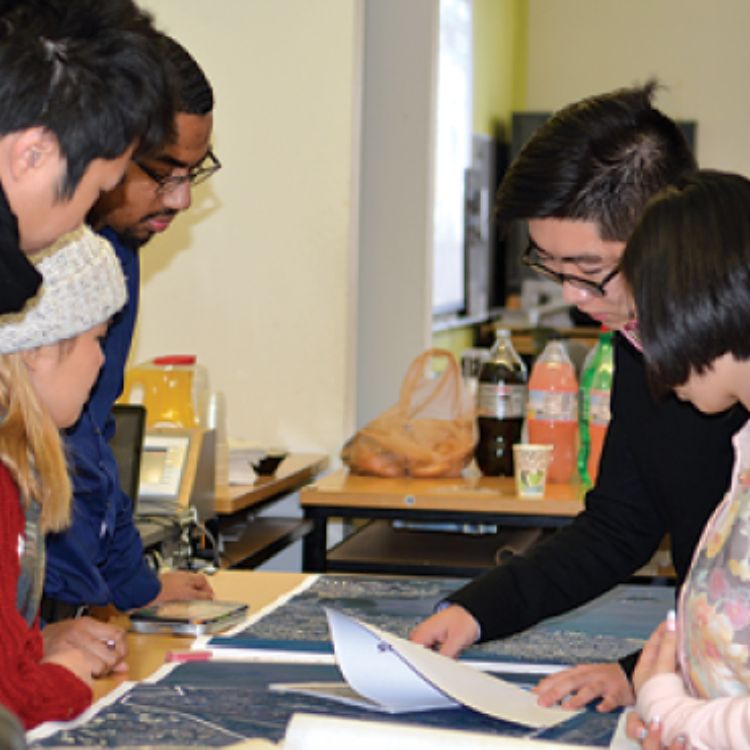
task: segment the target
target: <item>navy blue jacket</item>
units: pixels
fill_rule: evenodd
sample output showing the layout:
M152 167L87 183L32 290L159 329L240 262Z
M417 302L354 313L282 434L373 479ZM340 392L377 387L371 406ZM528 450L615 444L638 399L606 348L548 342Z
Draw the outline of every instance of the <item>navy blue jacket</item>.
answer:
M106 361L78 423L66 432L65 440L74 488L72 525L62 533L48 535L45 595L75 605L104 605L112 603L119 609L125 610L144 605L157 596L161 587L157 575L144 563L142 543L134 523L131 499L121 489L116 462L108 443L114 431L112 407L122 390L124 369L130 348L138 309L140 270L137 251L125 246L110 228L101 232L114 246L127 280L128 303L114 318L103 343Z

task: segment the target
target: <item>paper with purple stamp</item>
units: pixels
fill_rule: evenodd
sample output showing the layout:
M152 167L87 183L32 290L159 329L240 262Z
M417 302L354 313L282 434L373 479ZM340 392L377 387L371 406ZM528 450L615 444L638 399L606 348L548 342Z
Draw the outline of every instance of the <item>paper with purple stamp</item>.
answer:
M349 686L345 700L367 708L394 713L452 708L462 705L492 717L535 728L546 728L569 720L576 712L553 708L540 707L534 694L471 667L331 609L326 610L337 663ZM332 683L328 686L318 683L273 686L273 690L302 692L334 700L343 698L340 684ZM361 702L356 702L357 695L361 696Z

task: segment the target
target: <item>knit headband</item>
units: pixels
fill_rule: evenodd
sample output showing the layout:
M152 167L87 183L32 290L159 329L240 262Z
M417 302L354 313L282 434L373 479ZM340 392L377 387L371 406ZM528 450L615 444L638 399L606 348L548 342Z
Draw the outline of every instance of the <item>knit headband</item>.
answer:
M85 225L64 237L48 249L33 256L32 260L43 277L43 284L38 294L29 301L21 312L0 316L0 354L30 349L68 339L86 331L107 320L124 306L127 296L125 281L120 263L110 243Z

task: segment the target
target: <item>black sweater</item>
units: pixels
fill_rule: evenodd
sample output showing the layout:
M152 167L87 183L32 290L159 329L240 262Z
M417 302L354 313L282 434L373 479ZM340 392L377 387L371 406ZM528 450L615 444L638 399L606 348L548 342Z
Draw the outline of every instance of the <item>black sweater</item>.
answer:
M448 598L464 607L479 621L483 642L519 632L545 618L563 613L592 599L629 578L651 558L666 533L671 535L672 557L679 584L683 583L703 526L727 490L734 458L731 437L745 422L749 413L739 406L719 415L707 416L671 395L660 401L653 399L647 387L642 355L617 334L615 342L615 373L612 396L612 418L604 446L597 484L587 495L585 509L573 522L527 554L487 572ZM631 663L622 663L629 672Z
M11 211L4 190L0 184L0 314L19 312L28 300L35 295L43 279L39 273L19 247L18 229L16 217Z

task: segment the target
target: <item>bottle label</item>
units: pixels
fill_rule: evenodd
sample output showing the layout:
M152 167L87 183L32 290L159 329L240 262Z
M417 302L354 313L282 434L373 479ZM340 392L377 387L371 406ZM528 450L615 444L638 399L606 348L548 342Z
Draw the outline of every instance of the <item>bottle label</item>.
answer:
M517 384L496 384L479 382L477 396L478 416L491 417L501 419L522 419L524 415L527 389L525 385Z
M605 426L609 424L611 418L610 405L610 391L590 390L589 422L594 425Z
M563 392L540 390L529 390L528 403L528 419L568 422L577 422L578 416L578 392Z

